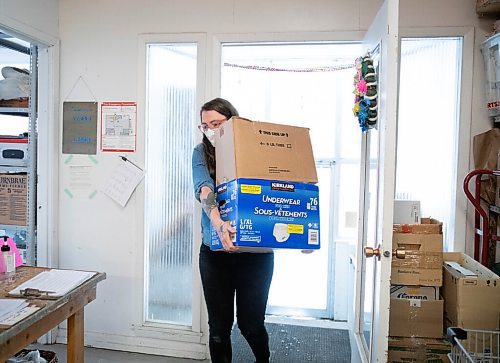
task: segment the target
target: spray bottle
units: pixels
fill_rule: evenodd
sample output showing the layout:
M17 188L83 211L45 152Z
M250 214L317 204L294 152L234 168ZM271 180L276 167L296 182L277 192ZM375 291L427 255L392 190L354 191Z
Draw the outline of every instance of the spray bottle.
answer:
M5 269L5 273L10 275L11 274L15 273L16 266L15 261L15 257L13 253L11 253L11 251L10 247L8 243L8 236L3 235L5 236L0 237L3 241L1 248L2 255Z

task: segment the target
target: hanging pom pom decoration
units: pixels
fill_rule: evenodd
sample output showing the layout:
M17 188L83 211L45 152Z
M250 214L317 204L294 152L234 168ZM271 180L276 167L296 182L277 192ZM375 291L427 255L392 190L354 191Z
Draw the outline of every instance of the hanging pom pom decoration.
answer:
M375 71L373 64L373 60L368 56L356 58L355 64L356 68L356 73L354 77L354 88L355 100L353 110L354 115L358 118L359 124L363 132L375 127L378 119L377 110L377 83Z

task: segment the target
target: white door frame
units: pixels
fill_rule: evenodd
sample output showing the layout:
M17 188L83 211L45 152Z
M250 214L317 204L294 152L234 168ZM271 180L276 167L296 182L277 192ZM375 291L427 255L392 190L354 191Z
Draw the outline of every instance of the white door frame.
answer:
M147 269L147 246L143 246L145 242L145 224L144 213L145 199L144 182L138 186L137 201L136 218L138 225L136 237L137 244L136 248L141 262L135 265L134 278L134 289L141 292L137 294L134 304L136 308L134 312L134 327L136 338L123 342L117 337L117 342L108 345L109 349L119 345L124 351L134 346L134 351L171 356L181 356L194 359L206 359L208 355L208 328L198 267L198 253L201 242L201 231L200 227L201 209L197 204L194 213L192 260L193 286L192 305L192 325L188 326L146 321L145 312L146 296L145 292L147 281L146 275ZM146 85L147 77L147 44L178 43L196 43L198 47L197 56L197 75L196 100L198 109L204 102L204 97L206 77L206 33L160 33L158 34L140 34L138 38L138 47L137 82L138 86L137 113L138 135L146 135L147 125L146 107L147 103ZM137 143L137 155L142 155L146 158L145 150L146 140ZM138 160L144 165L146 160ZM136 337L142 339L139 344Z

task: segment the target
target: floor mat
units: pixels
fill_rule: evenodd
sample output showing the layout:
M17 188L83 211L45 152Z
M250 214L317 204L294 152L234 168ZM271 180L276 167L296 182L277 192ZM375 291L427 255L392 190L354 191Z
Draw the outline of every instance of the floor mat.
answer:
M350 362L351 351L350 347L348 331L344 330L310 327L284 324L266 323L266 327L269 335L271 356L270 363L297 363L310 362L319 363ZM251 363L255 361L252 353L246 341L240 333L239 329L235 327L232 334L233 363Z

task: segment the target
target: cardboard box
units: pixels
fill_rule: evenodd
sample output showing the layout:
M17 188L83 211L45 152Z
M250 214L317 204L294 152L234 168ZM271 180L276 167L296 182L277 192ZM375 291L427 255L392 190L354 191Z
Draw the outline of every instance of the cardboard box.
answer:
M488 14L495 14L499 12L500 10L500 3L496 0L476 0L476 11L479 15Z
M394 204L393 223L396 224L420 224L420 201L398 200L394 200Z
M27 202L27 174L12 174L0 173L0 224L26 226Z
M446 339L419 338L389 337L388 350L388 363L394 363L425 362L442 363L449 362L447 355L451 350L451 345Z
M313 184L251 179L236 179L217 187L217 200L221 217L224 221L228 221L237 231L233 242L244 250L250 251L255 248L320 249L320 242L319 195L317 186ZM215 250L223 248L217 234L213 229L211 248Z
M495 201L495 205L498 207L500 207L500 177L497 176L496 179L496 186ZM500 151L499 149L497 156L497 169L495 170L500 170Z
M407 299L432 300L439 300L439 287L431 286L417 286L395 285L391 285L390 290L390 298Z
M469 329L488 330L498 330L500 326L499 324L500 314L500 277L466 254L455 252L446 252L444 255L443 272L444 278L442 292L443 297L445 301L445 316L447 325ZM457 268L453 262L460 264L461 268Z
M216 134L216 186L235 179L244 178L274 180L284 180L292 182L314 183L318 181L309 133L309 129L300 127L253 121L237 117L233 117L222 126Z
M393 233L402 233L425 234L442 234L442 222L432 218L420 218L420 224L393 224Z
M402 299L390 298L389 336L411 337L442 338L444 329L443 318L444 300L439 300Z
M443 252L442 223L434 219L422 218L421 224L407 225L394 225L393 242L393 249L404 253L404 258L398 258L398 254L393 252L391 270L391 284L396 285L409 285L438 286L442 285L442 260Z

